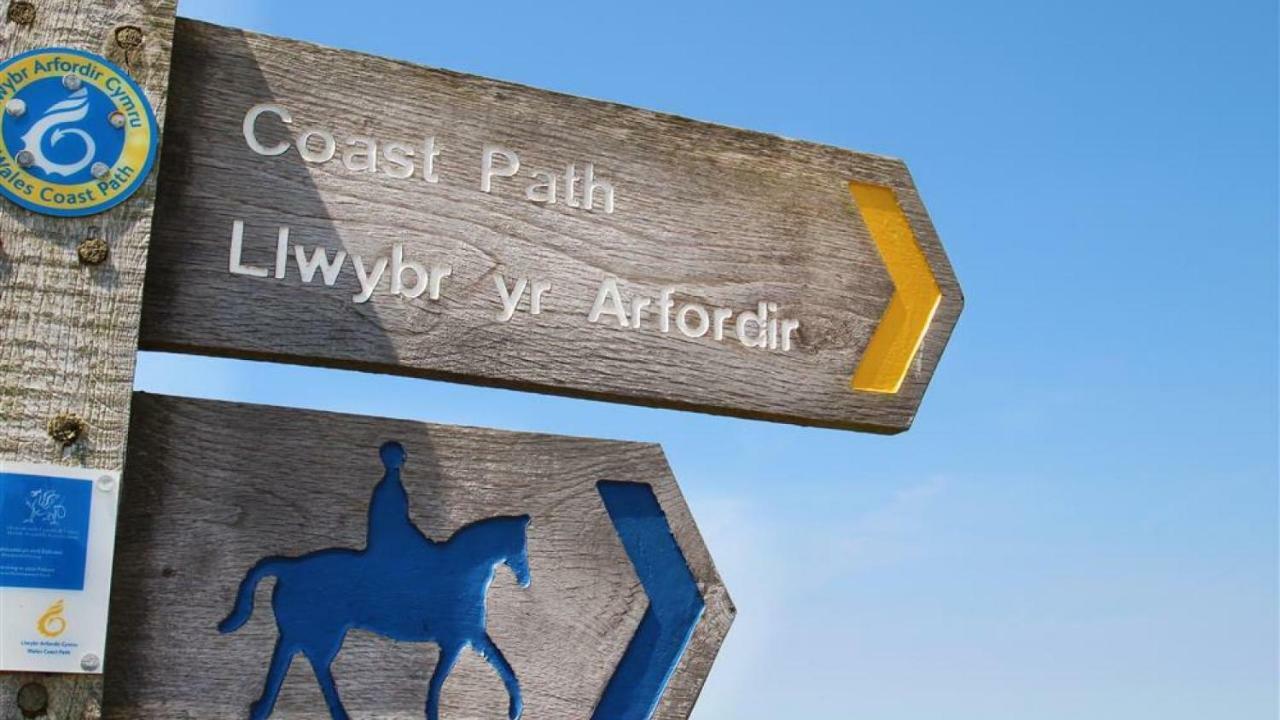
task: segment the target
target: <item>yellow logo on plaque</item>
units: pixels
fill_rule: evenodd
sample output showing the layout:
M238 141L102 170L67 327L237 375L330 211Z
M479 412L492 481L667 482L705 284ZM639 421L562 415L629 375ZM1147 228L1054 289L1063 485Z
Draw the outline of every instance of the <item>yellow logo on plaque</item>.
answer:
M67 628L67 620L63 617L64 607L64 601L60 599L52 604L37 621L36 628L39 634L47 638L55 638L63 634Z
M46 48L30 51L0 63L0 184L0 195L31 211L49 215L80 216L101 212L123 201L142 185L157 155L158 129L151 105L139 86L123 70L99 55L66 48Z

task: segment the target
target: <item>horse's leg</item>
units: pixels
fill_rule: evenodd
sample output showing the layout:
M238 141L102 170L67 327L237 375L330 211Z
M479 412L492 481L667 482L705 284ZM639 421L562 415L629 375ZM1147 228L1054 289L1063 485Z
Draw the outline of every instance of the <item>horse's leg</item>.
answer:
M334 653L320 653L306 652L307 656L311 664L320 686L331 715L332 720L350 720L349 716L342 705L331 670L331 665Z
M426 709L426 720L439 720L439 713L440 693L447 678L457 661L461 650L459 646L441 643L438 661L430 681Z
M491 664L501 677L510 696L509 711L509 720L517 720L522 714L523 704L520 686L513 669L486 631L480 638L473 640L472 646Z
M266 720L271 715L292 660L297 651L297 647L287 642L283 633L278 637L273 654L262 697L251 705L250 712L250 720Z

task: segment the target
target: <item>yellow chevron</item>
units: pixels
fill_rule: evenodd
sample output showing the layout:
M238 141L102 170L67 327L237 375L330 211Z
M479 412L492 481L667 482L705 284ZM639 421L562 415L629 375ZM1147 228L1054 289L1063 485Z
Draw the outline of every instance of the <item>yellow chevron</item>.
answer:
M942 293L892 189L887 187L851 182L850 188L855 203L886 267L895 288L889 304L864 353L851 381L853 390L893 394L898 392L941 301Z

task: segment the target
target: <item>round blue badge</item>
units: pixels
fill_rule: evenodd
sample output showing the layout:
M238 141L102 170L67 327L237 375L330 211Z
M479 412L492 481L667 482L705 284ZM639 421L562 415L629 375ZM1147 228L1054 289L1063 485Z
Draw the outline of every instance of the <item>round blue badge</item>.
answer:
M143 184L155 161L159 137L155 114L144 92L123 70L99 55L68 48L45 48L23 53L0 64L0 195L34 212L59 216L85 216L105 211L131 196Z

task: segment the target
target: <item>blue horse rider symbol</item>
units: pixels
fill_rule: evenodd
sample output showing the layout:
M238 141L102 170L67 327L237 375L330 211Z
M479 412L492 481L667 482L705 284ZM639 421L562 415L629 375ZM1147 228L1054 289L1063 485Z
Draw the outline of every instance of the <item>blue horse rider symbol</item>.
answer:
M333 720L348 720L330 669L350 629L362 629L405 642L433 642L439 645L439 658L429 685L426 707L427 720L438 720L441 689L463 650L471 647L493 666L504 683L509 696L509 717L514 720L521 715L523 704L517 675L486 631L486 595L498 566L507 565L523 588L530 584L526 539L529 516L495 517L464 526L446 541L437 543L425 537L409 518L408 497L400 477L407 455L401 443L387 442L380 451L386 473L374 489L370 507L366 549L331 548L299 557L268 557L251 569L241 585L233 612L218 628L228 634L244 625L252 613L256 586L265 577L277 578L271 602L279 632L262 697L251 706L251 719L266 720L271 714L294 656L300 653L310 662Z

